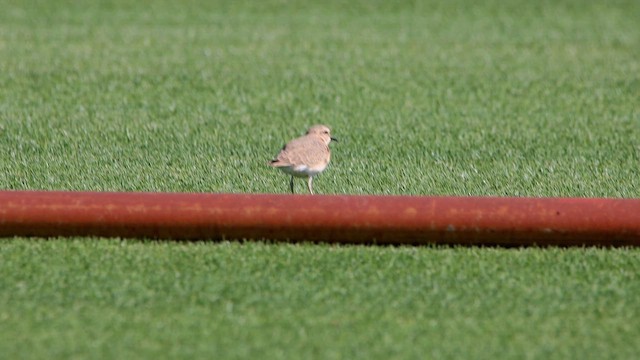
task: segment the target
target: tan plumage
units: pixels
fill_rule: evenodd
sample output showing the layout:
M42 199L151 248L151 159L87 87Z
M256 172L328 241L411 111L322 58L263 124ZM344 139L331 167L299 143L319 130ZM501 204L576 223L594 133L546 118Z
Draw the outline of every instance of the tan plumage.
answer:
M292 140L284 146L275 159L269 162L270 166L278 168L286 173L291 175L290 186L293 194L293 177L308 177L308 188L311 194L313 194L312 183L313 177L324 170L327 166L330 160L331 153L328 145L332 141L337 141L337 139L331 137L330 130L326 125L314 125L307 131L306 135Z

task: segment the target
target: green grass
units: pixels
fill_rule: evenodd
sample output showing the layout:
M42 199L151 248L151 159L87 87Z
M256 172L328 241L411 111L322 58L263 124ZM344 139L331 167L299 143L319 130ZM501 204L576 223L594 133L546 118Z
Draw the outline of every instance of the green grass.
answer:
M288 177L265 165L284 143L315 123L327 123L341 141L333 146L332 165L314 181L314 191L325 194L399 194L640 197L640 1L564 1L276 1L150 1L0 0L0 189L36 189L260 193L288 191ZM56 240L2 239L0 243L0 354L15 358L249 357L284 358L633 358L639 351L639 252L631 249L535 249L521 250L440 248L342 247L318 245L156 243L91 239Z
M342 142L335 145L333 163L315 184L319 193L504 195L636 197L640 195L640 109L637 102L640 97L640 6L634 0L613 5L592 1L532 3L518 1L476 4L459 1L448 5L396 3L378 11L373 1L347 5L337 0L323 5L298 0L290 5L260 2L188 2L184 7L161 1L122 2L18 1L4 4L0 20L0 109L1 135L0 187L14 189L57 189L256 192L288 192L286 176L264 165L282 145L314 123L328 123Z
M0 351L8 358L157 358L259 358L503 358L632 358L640 351L639 334L640 256L639 250L555 249L502 250L498 249L347 247L245 243L196 244L129 242L113 240L85 239L44 241L5 240L0 253L0 322Z

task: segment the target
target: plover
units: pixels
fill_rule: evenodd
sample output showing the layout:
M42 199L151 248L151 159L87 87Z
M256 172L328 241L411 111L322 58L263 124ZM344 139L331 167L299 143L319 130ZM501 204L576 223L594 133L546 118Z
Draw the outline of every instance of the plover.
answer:
M330 160L330 149L328 145L332 141L337 141L337 139L331 136L329 127L322 125L314 125L307 131L306 135L292 140L285 145L274 160L269 161L270 166L278 168L286 173L291 175L290 184L291 192L294 193L294 177L308 178L307 184L310 193L313 194L312 182L314 176L323 171L327 166Z

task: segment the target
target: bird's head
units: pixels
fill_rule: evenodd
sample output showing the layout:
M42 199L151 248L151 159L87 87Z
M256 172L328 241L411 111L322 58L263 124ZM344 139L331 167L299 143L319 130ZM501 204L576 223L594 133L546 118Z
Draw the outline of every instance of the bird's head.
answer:
M320 137L327 145L332 141L338 141L336 138L331 136L331 133L330 128L324 125L315 125L311 127L307 131L306 135L315 135Z

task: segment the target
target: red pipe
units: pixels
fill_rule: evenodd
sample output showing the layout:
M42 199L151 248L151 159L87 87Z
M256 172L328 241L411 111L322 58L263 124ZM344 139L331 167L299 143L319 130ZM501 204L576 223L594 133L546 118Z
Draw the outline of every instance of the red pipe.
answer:
M313 241L342 243L503 245L507 246L558 245L640 246L640 199L447 197L373 196L338 196L153 193L0 191L0 236L90 236L163 238L182 239L266 239L296 241Z

